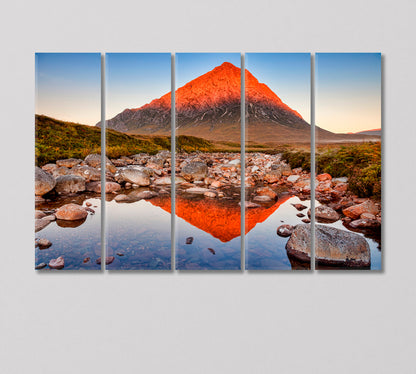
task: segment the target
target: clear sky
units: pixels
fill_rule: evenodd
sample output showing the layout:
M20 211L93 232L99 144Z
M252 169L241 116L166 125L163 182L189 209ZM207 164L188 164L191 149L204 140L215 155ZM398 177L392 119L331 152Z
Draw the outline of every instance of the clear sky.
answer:
M175 83L176 89L182 86L192 80L204 74L225 62L229 62L239 68L241 67L241 57L240 53L177 53L175 56L176 69L175 70L176 76Z
M245 68L257 78L260 82L265 84L286 104L291 108L301 114L305 121L310 122L310 103L311 81L311 57L309 53L245 53Z
M88 125L94 125L100 121L101 114L101 58L100 53L37 53L35 58L36 94L36 114L44 114L60 120L75 122Z
M110 119L127 108L138 108L162 96L171 90L171 53L106 53L106 118Z
M327 130L338 133L357 132L381 127L381 55L377 53L317 53L315 62L316 72L316 93L315 97L316 109L316 124Z

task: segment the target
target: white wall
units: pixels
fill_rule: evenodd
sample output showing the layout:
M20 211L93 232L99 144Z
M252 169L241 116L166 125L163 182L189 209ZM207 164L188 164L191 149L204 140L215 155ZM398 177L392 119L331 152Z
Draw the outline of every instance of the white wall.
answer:
M0 373L8 373L264 373L415 373L416 247L413 237L413 189L416 180L413 166L416 129L414 120L415 80L415 1L323 1L291 0L281 4L273 0L237 1L211 0L203 2L179 0L162 2L116 1L107 4L98 0L88 3L80 0L63 1L3 2L0 29L1 176L0 329ZM87 274L66 272L40 275L33 270L33 175L34 55L35 51L273 51L290 52L381 51L384 55L384 273L317 272L313 273L139 273Z

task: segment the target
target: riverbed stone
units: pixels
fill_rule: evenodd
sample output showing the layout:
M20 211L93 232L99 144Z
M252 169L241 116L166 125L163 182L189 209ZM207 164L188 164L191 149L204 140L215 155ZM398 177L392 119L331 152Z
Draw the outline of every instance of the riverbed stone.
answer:
M82 161L81 159L71 158L67 159L56 160L56 165L59 167L63 166L69 168L71 168L81 163Z
M74 203L70 203L64 205L57 210L55 214L57 219L64 220L70 220L68 221L77 220L81 220L87 217L88 213L86 209L80 205Z
M342 211L344 215L348 217L354 219L352 220L357 219L364 213L369 213L375 215L379 212L379 210L377 206L370 200L366 200L360 204L354 205L345 209Z
M267 196L271 199L274 200L277 198L277 194L269 187L267 186L265 187L261 187L259 188L255 191L258 196Z
M208 167L205 162L195 161L191 161L183 167L182 166L181 173L182 177L186 180L191 182L194 181L203 181L206 176L207 178L208 172Z
M326 205L321 205L315 208L315 218L323 220L333 222L337 221L340 217L338 213L333 209L330 207ZM309 208L308 215L309 217L310 215L310 210Z
M38 167L35 167L35 195L40 196L41 196L49 192L55 187L56 183L55 178L45 171Z
M286 224L282 224L284 225L280 225L277 229L277 235L281 236L282 237L289 237L292 233L294 229L294 227L290 225Z
M64 268L65 265L64 258L61 256L56 259L54 259L50 260L49 265L50 268L53 269L60 269Z
M100 181L101 179L101 171L93 167L86 165L78 165L74 167L70 170L70 174L77 175L82 177L87 181L85 182L96 181Z
M82 177L75 175L62 175L57 178L56 181L55 191L59 194L65 194L76 193L85 191L85 179Z
M106 181L105 184L105 193L111 193L119 191L121 188L120 184L113 182ZM101 182L95 181L97 182L90 182L86 184L86 190L92 192L101 193Z
M142 171L130 168L124 168L118 171L118 176L116 173L116 179L119 183L120 181L129 182L138 186L149 186L150 184L150 179L148 175Z
M50 221L44 218L40 218L42 219L35 219L35 232L38 232L45 228L48 224L49 226Z
M370 249L366 240L358 234L328 226L324 225L315 225L315 257L318 264L351 267L369 267L371 262ZM311 234L311 226L303 223L295 227L291 236L286 245L286 249L288 254L302 261L310 262Z
M375 228L380 227L381 223L376 219L365 219L359 218L361 219L351 221L349 224L350 227L355 228Z

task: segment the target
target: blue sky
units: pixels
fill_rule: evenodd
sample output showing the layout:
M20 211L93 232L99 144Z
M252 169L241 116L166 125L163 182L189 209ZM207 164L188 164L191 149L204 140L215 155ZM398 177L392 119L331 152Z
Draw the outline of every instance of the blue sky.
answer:
M377 128L381 128L381 53L317 53L315 62L316 74L316 94L315 98L316 108L316 124L325 129L338 133L355 132Z
M176 71L175 69L176 76L175 83L176 89L182 86L190 81L211 70L225 62L229 62L239 68L241 67L241 57L240 53L178 53L175 55Z
M37 53L35 58L36 82L36 113L50 116L62 120L76 122L89 125L94 125L100 121L101 105L101 57L99 53Z
M309 53L245 53L245 68L257 78L262 83L266 84L287 105L301 114L305 121L310 122L311 61L311 57Z
M171 91L171 53L108 53L106 56L106 118L110 119L127 108L138 108Z

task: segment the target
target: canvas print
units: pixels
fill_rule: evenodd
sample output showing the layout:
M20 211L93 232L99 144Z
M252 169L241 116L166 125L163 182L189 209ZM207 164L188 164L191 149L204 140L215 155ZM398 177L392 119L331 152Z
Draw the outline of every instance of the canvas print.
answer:
M300 226L310 231L310 198L311 192L310 175L310 150L311 128L310 124L311 58L310 53L246 53L245 58L245 105L246 113L245 124L245 245L246 251L245 264L247 270L299 270L310 269L310 240L305 243L305 256L294 256L290 245Z
M105 196L106 202L106 269L111 270L171 270L171 93L171 53L107 53L105 61L106 83L106 147L107 163Z
M36 109L35 124L35 268L47 270L101 270L101 233L100 192L95 186L100 183L101 175L101 130L94 126L101 117L101 55L97 53L35 53L35 81L36 86L35 105Z
M240 155L241 123L241 57L239 53L178 53L176 57L176 86L175 99L176 121L176 158L175 162L176 176L175 182L176 188L175 204L176 224L176 268L182 270L241 270L241 183L240 172L241 168Z
M381 131L381 55L377 53L317 53L316 58L316 180L316 245L315 256L317 269L362 269L381 270L381 265ZM302 231L299 236L310 234Z

